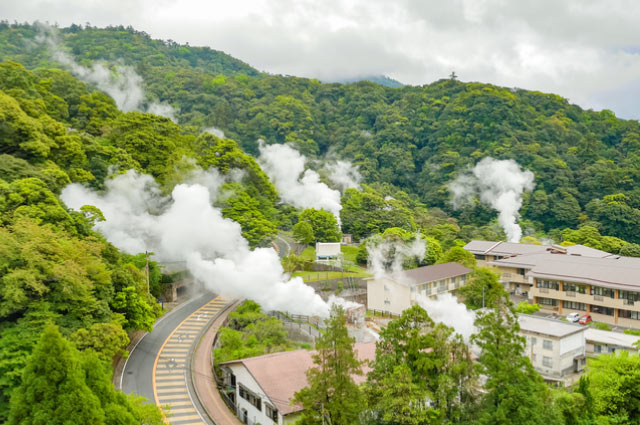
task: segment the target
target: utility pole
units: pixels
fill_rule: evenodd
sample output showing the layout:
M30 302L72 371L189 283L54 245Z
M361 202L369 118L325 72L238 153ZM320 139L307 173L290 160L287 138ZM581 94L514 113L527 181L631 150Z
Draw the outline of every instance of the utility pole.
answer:
M145 251L145 256L146 260L145 267L146 283L147 287L147 293L150 294L150 288L149 269L149 252L147 251Z
M483 286L482 291L482 307L484 310L485 306L485 286Z

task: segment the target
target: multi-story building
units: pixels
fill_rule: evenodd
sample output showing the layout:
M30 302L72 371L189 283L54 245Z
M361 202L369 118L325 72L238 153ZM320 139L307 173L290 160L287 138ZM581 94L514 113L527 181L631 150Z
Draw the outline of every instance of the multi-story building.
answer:
M585 335L586 327L575 324L537 316L520 314L518 318L520 329L520 334L526 338L526 352L534 367L543 377L547 382L556 382L565 385L570 385L578 379L583 370L585 364L586 340Z
M532 262L540 257L531 257L537 254L554 254L595 258L605 258L613 256L606 252L581 245L574 245L566 247L555 245L536 245L505 242L483 241L476 240L468 243L464 248L473 254L476 259L478 266L494 266L500 273L500 280L504 285L507 291L520 295L526 295L533 284L533 280L527 274L536 263ZM515 258L516 260L508 262L502 260Z
M367 282L367 308L371 310L379 310L399 315L406 309L415 304L417 295L432 297L445 293L454 291L466 283L468 277L472 270L457 263L452 262L441 264L421 267L403 271L395 275L390 275L378 278L370 278Z
M532 286L528 292L529 299L534 303L539 304L543 310L563 315L575 312L582 314L590 314L593 320L633 328L640 328L640 258L613 256L601 258L564 254L545 253L541 254L522 255L491 261L489 265L500 265L500 267L527 268L526 275L530 280Z

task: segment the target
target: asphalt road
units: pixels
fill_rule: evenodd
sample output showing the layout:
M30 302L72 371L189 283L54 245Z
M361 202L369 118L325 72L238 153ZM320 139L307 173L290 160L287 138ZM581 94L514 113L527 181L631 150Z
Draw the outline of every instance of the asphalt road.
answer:
M164 342L175 328L191 314L215 298L216 295L210 292L205 292L184 303L161 319L155 326L153 332L146 334L131 353L123 370L122 389L125 393L137 393L154 403L154 397L152 377L154 362Z

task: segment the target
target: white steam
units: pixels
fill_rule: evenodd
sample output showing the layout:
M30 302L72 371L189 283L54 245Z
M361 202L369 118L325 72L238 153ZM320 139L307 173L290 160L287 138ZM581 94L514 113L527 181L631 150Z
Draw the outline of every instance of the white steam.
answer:
M505 232L509 242L519 242L522 236L522 229L517 223L519 216L518 212L522 204L522 194L525 190L530 191L534 189L534 174L528 170L523 170L514 160L497 160L487 156L477 163L470 174L462 174L448 187L453 194L453 203L455 208L477 194L481 201L498 211L498 221Z
M475 316L472 312L468 310L464 304L458 302L456 297L450 293L445 293L438 296L434 299L418 294L416 297L416 302L427 311L430 317L436 322L442 323L450 327L454 328L455 332L459 334L468 342L470 339L471 335L475 333L475 325L474 327Z
M54 60L64 66L74 75L78 78L93 85L113 98L118 108L125 112L139 111L144 112L145 91L142 87L143 79L129 66L119 65L111 69L100 63L95 63L89 68L76 62L70 54L61 49L53 28L44 24L39 24L41 33L36 37L36 41L47 45ZM176 122L175 109L168 104L151 102L148 106L146 112L166 117Z
M215 127L210 127L202 130L202 132L207 132L221 139L225 139L225 135L224 131Z
M335 160L337 161L330 162L325 165L325 169L330 172L329 177L330 179L343 193L346 189L351 188L360 189L360 182L362 178L359 172L358 167L352 164L351 162L342 160Z
M423 261L426 250L426 244L418 232L414 241L408 244L400 242L383 240L381 236L374 236L367 241L368 263L368 269L374 276L377 279L388 277L401 282L406 280L403 273L403 265L405 261L414 258Z
M72 184L63 189L61 199L71 208L78 210L85 205L93 205L101 210L106 220L95 225L114 246L130 253L153 251L159 261L184 261L192 275L214 292L235 297L252 299L259 303L267 310L281 310L310 315L328 316L329 306L300 278L286 279L276 251L269 248L250 249L246 240L242 237L240 224L222 217L220 210L212 206L214 194L223 182L216 172L196 174L194 178L200 182L176 185L170 196L163 197L154 179L131 170L106 182L105 194L99 194L77 184Z
M307 159L297 151L288 145L277 144L267 145L261 140L259 145L260 155L258 161L277 189L283 201L297 208L308 208L323 209L333 214L340 223L339 213L342 208L340 202L340 192L329 188L326 184L321 182L318 173L309 169L305 170Z

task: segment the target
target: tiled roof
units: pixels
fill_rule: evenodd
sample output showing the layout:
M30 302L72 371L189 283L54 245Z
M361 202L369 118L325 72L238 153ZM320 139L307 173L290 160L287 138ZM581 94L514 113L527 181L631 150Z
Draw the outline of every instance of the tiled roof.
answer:
M294 351L275 353L221 363L223 365L242 364L250 373L281 414L285 415L302 410L301 405L292 405L290 401L296 392L307 386L306 370L314 366L312 357L316 351L298 350ZM375 360L375 342L370 343L355 343L354 348L359 360ZM353 376L355 382L359 384L365 381L370 369L366 363L362 369L364 374Z

